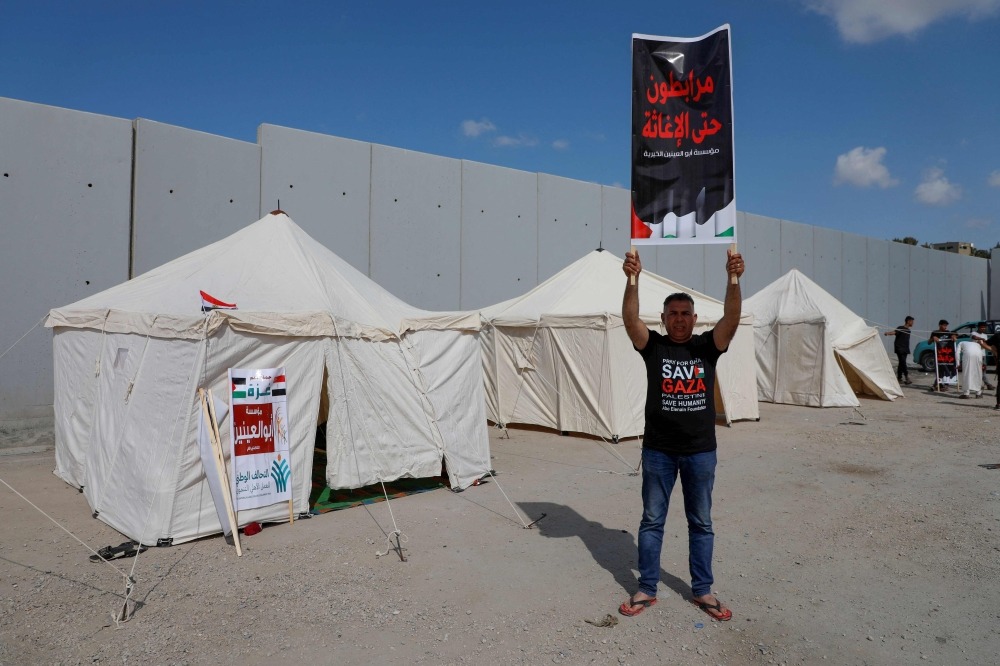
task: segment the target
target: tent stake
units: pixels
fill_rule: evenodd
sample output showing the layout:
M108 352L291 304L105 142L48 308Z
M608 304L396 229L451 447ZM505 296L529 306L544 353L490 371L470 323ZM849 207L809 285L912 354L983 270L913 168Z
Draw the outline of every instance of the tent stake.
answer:
M547 513L542 513L541 516L534 521L525 526L524 529L529 529L539 522L547 516Z
M402 547L400 541L400 532L396 530L395 534L396 542L396 549L399 556L402 562L407 562L406 557L404 556Z

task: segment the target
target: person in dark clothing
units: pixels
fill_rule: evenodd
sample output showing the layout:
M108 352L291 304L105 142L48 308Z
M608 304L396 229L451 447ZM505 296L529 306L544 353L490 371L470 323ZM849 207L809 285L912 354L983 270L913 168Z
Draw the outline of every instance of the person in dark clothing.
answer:
M992 353L995 360L996 358L997 386L1000 386L1000 356L997 355L1000 353L1000 330L988 338L985 342L981 342L983 346L988 348ZM1000 410L1000 388L997 391L995 410Z
M899 326L894 330L885 332L885 336L895 336L894 345L894 351L897 356L898 361L897 372L897 380L901 383L908 385L912 383L909 377L907 363L907 358L910 353L910 333L915 321L913 316L907 316L904 321L904 324Z
M940 319L937 330L931 332L929 338L929 342L934 344L934 350L936 355L938 353L937 342L944 340L956 340L956 334L948 330L949 324L948 320ZM949 389L936 375L932 390L944 392Z
M693 297L685 293L674 293L665 298L661 320L665 334L649 329L640 317L638 283L642 269L638 252L628 252L622 267L628 279L623 299L622 315L628 337L646 365L645 426L642 453L642 493L643 513L638 532L638 591L619 606L619 613L632 617L655 604L660 575L660 558L669 499L679 476L688 528L689 566L692 581L690 601L717 621L728 621L733 613L714 595L712 567L714 533L711 517L712 496L717 458L714 394L716 361L729 347L740 321L741 292L738 279L744 272L743 256L730 250L726 261L727 285L723 315L712 330L694 334L697 317Z

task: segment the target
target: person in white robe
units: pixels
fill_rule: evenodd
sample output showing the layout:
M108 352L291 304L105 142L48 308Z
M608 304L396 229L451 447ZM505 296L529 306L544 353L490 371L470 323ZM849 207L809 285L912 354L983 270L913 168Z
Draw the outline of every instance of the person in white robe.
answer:
M959 377L963 392L959 397L965 399L971 398L970 393L977 398L982 398L983 384L983 373L984 351L979 340L969 340L958 343L957 358L959 369Z

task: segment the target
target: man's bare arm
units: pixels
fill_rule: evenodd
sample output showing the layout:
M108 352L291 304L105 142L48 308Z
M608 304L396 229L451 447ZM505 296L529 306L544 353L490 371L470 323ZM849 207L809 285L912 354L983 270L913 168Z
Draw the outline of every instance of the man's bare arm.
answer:
M638 290L639 274L642 268L637 251L627 253L623 266L623 270L628 277L623 298L622 315L627 334L635 347L640 350L644 349L649 340L649 330L639 317L639 305ZM634 284L630 278L635 277Z
M724 303L724 311L723 316L716 325L713 332L713 340L717 349L721 351L726 350L734 337L740 322L742 301L739 281L729 279L727 283L727 288ZM741 277L745 269L741 254L727 251L726 271L728 276Z

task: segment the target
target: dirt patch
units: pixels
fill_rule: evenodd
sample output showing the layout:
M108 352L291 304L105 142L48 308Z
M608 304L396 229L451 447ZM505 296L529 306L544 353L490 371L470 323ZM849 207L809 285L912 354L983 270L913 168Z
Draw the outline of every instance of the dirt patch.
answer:
M734 611L733 621L719 624L688 603L687 540L679 492L674 494L663 551L660 602L635 618L620 618L616 626L599 626L635 588L635 536L640 513L639 477L628 475L639 459L639 441L611 443L526 429L490 430L496 480L457 494L441 489L384 503L337 511L289 525L273 525L245 540L242 559L219 537L149 551L111 567L88 561L91 553L15 494L0 484L0 663L300 663L691 664L992 664L1000 637L1000 472L979 465L1000 462L999 416L988 399L972 404L912 387L895 403L864 400L861 413L761 404L761 421L719 427L720 458L715 497L715 589ZM55 477L52 449L0 453L0 477L94 549L122 542L124 537L92 517L84 497ZM125 573L136 578L134 618L119 627L110 619L122 602ZM406 563L393 553L379 557L394 526L403 532ZM531 530L522 527L545 515Z

